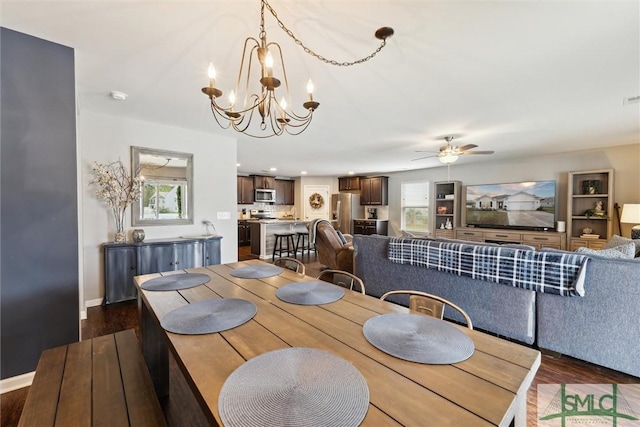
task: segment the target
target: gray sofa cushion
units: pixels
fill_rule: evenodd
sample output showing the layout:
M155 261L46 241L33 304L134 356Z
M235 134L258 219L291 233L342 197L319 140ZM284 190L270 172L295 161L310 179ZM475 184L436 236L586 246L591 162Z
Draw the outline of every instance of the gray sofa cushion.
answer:
M595 255L600 257L616 259L633 259L635 255L635 247L634 243L629 243L618 246L600 250L596 250L584 247L580 247L576 252L591 255Z
M636 257L640 256L640 239L632 239L617 235L614 234L609 241L605 244L604 249L614 248L621 245L632 243L635 245L635 255Z

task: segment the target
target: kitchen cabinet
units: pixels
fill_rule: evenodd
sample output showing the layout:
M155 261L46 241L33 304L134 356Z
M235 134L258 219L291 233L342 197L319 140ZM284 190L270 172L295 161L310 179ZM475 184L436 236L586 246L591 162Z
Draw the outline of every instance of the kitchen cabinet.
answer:
M246 246L250 245L251 241L251 228L249 223L245 220L238 220L238 246Z
M237 204L253 204L255 200L254 189L254 180L252 177L244 176L237 176Z
M339 186L339 191L360 191L360 176L349 176L347 177L339 177L338 180Z
M276 181L274 177L268 176L263 176L255 175L253 176L254 182L254 188L257 189L276 189Z
M384 235L388 234L388 220L354 220L354 234L373 235L373 234Z
M281 180L275 179L276 199L276 205L294 205L294 181L290 180Z
M380 176L382 177L366 177L360 179L360 205L388 205L388 177Z
M102 245L104 253L105 304L118 302L137 298L137 293L133 280L134 276L170 271L220 264L221 260L221 236L210 236L190 239L178 238L174 239L152 240L138 243L130 242L122 244L106 243Z
M594 249L601 249L611 237L613 233L613 221L609 220L613 216L614 202L613 192L614 186L614 169L600 169L596 170L588 170L568 173L567 230L570 251L582 247L586 247ZM603 215L594 215L597 202L601 202ZM582 236L589 233L593 236Z

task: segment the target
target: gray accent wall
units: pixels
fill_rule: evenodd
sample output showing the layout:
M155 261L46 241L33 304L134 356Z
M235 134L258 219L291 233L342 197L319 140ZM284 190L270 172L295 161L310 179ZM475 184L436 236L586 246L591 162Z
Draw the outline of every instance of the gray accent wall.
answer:
M73 49L7 29L0 28L1 106L0 185L1 189L0 220L1 234L0 251L1 267L0 276L1 366L0 373L2 379L34 371L43 349L78 341L79 326L78 223L74 54Z

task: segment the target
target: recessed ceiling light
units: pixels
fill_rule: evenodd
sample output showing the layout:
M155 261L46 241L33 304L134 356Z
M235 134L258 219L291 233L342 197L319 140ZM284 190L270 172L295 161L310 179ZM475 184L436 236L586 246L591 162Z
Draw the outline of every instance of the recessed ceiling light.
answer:
M349 175L353 175L356 173L353 171L349 171L348 173Z
M240 163L236 163L236 167L240 167L242 165Z
M128 94L125 93L120 91L112 91L111 90L110 95L114 100L123 101L127 99L128 95Z
M307 171L301 171L301 175L306 175L307 173Z
M273 167L272 168L271 166L270 171L277 171L277 168Z

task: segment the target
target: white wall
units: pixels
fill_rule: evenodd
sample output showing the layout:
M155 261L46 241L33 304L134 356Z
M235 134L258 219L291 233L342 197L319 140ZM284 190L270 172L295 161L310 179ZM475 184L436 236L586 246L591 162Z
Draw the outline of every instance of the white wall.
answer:
M567 172L593 169L614 168L614 201L621 206L625 203L640 203L640 144L607 148L533 157L505 161L487 162L472 164L454 163L450 170L450 180L460 180L463 185L540 180L556 180L558 187L558 201L559 209L558 220L566 220L567 202ZM389 178L389 235L400 235L401 182L406 181L428 180L431 181L447 181L447 166L388 174ZM623 235L630 236L630 226L623 224ZM617 233L617 224L613 230Z
M146 239L151 239L203 234L205 230L202 221L206 219L213 222L219 235L223 235L221 255L222 263L237 261L236 182L236 168L237 146L235 138L213 135L164 125L83 111L78 117L78 138L80 142L80 160L82 192L80 203L82 211L82 248L83 256L82 275L84 282L84 300L89 301L104 297L104 285L103 262L100 244L113 240L115 229L114 219L104 203L94 195L89 183L92 177L91 168L93 162L111 162L120 159L130 168L130 146L137 146L190 153L194 154L194 225L144 226ZM217 220L217 212L230 212L230 220ZM126 230L130 239L131 223L131 213L128 209Z

